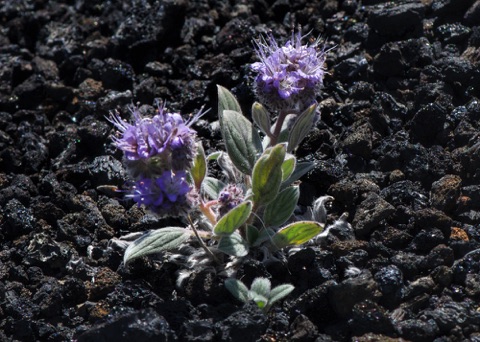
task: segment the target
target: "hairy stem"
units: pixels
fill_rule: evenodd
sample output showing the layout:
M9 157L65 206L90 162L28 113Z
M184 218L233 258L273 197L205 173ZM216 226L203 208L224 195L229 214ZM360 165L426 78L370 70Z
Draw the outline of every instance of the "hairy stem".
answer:
M200 236L199 233L195 227L195 226L189 214L188 216L188 220L191 227L200 245L205 251L212 259L214 262L220 265L221 263L220 261L205 244L203 240Z
M211 205L203 203L203 201L200 202L199 208L212 225L213 226L215 226L217 222L215 215L212 209L211 210Z
M276 145L279 135L280 135L283 124L287 115L287 112L285 111L281 111L275 124L275 128L270 141L269 146L273 146Z

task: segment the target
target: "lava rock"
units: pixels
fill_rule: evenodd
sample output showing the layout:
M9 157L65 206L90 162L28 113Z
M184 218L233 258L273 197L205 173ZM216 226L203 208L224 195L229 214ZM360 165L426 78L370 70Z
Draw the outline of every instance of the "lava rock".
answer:
M395 210L395 208L375 193L371 193L358 207L353 220L352 224L358 237L365 237L384 220L390 216Z

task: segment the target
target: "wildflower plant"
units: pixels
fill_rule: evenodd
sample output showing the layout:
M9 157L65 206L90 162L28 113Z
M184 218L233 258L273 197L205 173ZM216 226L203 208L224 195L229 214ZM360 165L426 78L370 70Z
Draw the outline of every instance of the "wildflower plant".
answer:
M315 98L322 84L324 55L318 41L307 45L301 45L302 37L299 33L283 46L279 46L272 37L257 42L257 52L260 62L252 64L252 69L259 73L255 80L256 94L266 103L269 110L257 101L252 106L253 124L245 117L235 96L225 88L218 86L218 117L226 151L214 151L207 156L192 127L193 123L202 115L201 111L189 121L185 121L179 113L168 113L163 105L152 118L143 117L137 109L133 109L133 123L128 123L115 114L110 119L119 131L119 136L114 138L115 145L124 152L126 166L135 182L128 197L160 216L170 215L183 217L186 227L166 227L149 231L128 246L124 255L125 264L138 257L175 249L190 241L196 241L211 261L223 265L230 259L240 260L254 251L261 251L265 259L290 246L299 246L319 235L326 235L328 230L321 234L325 223L313 220L295 220L293 215L300 195L297 180L314 167L312 162L298 162L293 152L310 131L319 117ZM261 304L267 309L274 301L288 294L294 288L286 287L276 295L276 289L270 290L269 280L258 280L268 291L258 292L258 298L265 297ZM223 178L217 179L209 176L209 166L215 160L223 171ZM317 205L313 211L325 210ZM325 216L320 214L311 218Z
M268 278L258 277L253 280L250 289L242 282L234 278L230 278L225 281L225 286L232 295L239 300L245 303L253 300L259 308L265 313L267 313L273 304L287 296L294 290L294 286L288 284L284 284L271 288L271 283Z

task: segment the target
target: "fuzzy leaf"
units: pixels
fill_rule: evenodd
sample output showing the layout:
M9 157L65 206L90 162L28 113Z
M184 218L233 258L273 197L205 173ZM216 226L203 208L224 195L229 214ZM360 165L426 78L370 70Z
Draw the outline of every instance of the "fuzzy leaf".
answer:
M285 188L291 184L299 179L315 167L315 164L312 162L300 162L296 163L295 169L291 175L282 183L282 188Z
M263 218L265 226L279 226L289 219L293 213L297 204L300 195L299 186L293 186L285 189L278 194L274 201L271 202L266 206Z
M235 232L233 234L225 236L221 238L217 247L220 251L226 254L237 257L242 257L247 255L249 250L248 246L239 233Z
M284 161L282 165L282 182L289 178L295 169L296 163L296 159L294 155L287 153Z
M213 229L214 234L218 236L223 236L232 234L235 230L245 223L252 211L252 201L246 201L241 203L232 209L223 216L217 223Z
M284 298L290 294L294 289L294 286L289 284L284 284L277 286L271 290L269 298L268 305L270 306L274 303Z
M215 178L211 177L205 177L204 182L203 180L202 186L203 192L207 194L210 199L218 199L219 193L224 189L226 185L221 181Z
M263 105L257 102L253 102L255 103L252 106L252 118L253 120L256 124L266 135L271 134L271 122L270 114Z
M245 284L242 282L238 280L233 278L228 278L230 279L225 280L224 284L228 291L236 298L240 301L246 303L249 301L249 291Z
M258 307L259 308L263 310L264 309L265 309L268 302L268 298L260 294L250 291L250 295L251 299L255 302Z
M177 227L168 227L154 230L152 230L146 233L129 245L124 254L124 264L126 264L134 259L144 256L176 248L189 239L191 232L185 228Z
M262 152L262 149L260 137L250 121L247 119L239 112L230 110L224 110L223 115L223 127L222 132L226 147L227 152L234 165L243 173L250 175L258 155Z
M279 191L282 180L282 165L285 158L286 148L284 144L278 144L267 151L259 158L254 167L252 178L252 184L253 198L256 206L263 205L268 203L275 199Z
M234 95L227 89L223 86L217 85L218 103L218 114L219 120L221 125L223 125L223 110L232 110L237 112L242 113L241 107Z
M253 280L253 281L250 288L250 291L263 296L267 298L269 297L271 288L271 283L269 279L267 278L262 277L258 277Z
M195 159L193 160L193 164L190 170L190 173L195 185L196 189L200 189L203 181L206 175L207 169L207 164L204 150L202 145L199 141L197 144L197 153Z
M300 245L308 241L320 233L323 229L324 225L313 221L300 221L290 224L276 233L272 238L272 244L276 249L280 249L290 245Z
M292 152L301 142L307 135L311 130L314 124L314 118L316 114L317 104L314 104L309 107L302 113L299 116L295 122L290 132L288 139L288 152Z

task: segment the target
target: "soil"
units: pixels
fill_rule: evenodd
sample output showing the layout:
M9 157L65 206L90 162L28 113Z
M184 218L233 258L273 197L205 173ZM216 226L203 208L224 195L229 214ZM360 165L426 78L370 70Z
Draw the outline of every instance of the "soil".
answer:
M91 0L0 0L0 341L17 341L480 341L480 2L473 0L427 0L417 1L347 0L297 1L139 0L117 1ZM156 258L141 258L127 267L122 264L123 250L110 242L115 238L168 225L170 220L152 217L113 189L123 188L128 180L121 154L111 144L112 125L104 118L115 109L126 115L132 103L153 105L156 99L166 99L169 108L188 115L204 105L213 109L195 126L208 153L221 145L216 122L216 84L229 88L238 98L247 116L255 98L250 86L254 78L248 64L256 61L252 40L269 31L284 42L298 25L313 37L322 36L328 50L325 84L318 99L323 117L298 150L299 159L315 161L317 166L302 179L300 204L305 208L315 197L327 195L335 198L328 210L329 225L346 213L348 221L334 226L326 240L291 252L284 263L264 264L253 258L244 261L236 275L248 285L257 276L269 277L274 285L291 282L296 289L265 315L253 303L241 304L224 289L224 276L209 267L178 280L179 264Z

